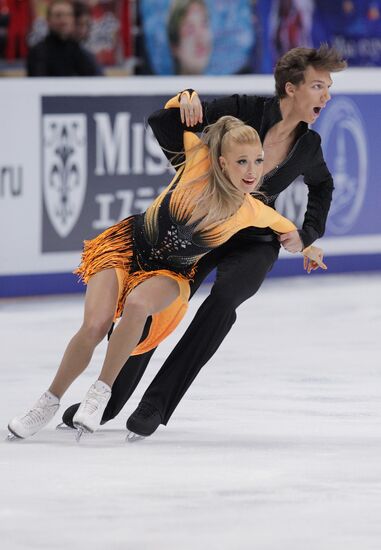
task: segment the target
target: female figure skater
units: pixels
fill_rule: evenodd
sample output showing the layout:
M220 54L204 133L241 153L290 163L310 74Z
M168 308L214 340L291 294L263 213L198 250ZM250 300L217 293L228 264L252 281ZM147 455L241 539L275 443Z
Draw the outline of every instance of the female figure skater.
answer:
M198 259L209 251L225 242L238 231L248 226L271 227L275 232L283 233L295 230L294 224L250 195L259 185L263 170L263 150L257 131L232 116L224 116L206 129L200 139L191 132L184 132L185 161L170 184L157 198L144 214L133 215L108 229L91 241L85 241L82 262L77 272L87 284L83 324L69 343L52 383L29 412L10 421L8 428L13 437L26 438L38 432L51 420L59 407L60 399L71 384L87 367L97 344L106 336L114 319L121 318L110 338L104 362L98 380L90 387L73 419L73 424L78 429L77 439L85 432L94 432L99 426L105 408L111 395L111 386L129 356L143 353L157 346L177 325L184 315L187 308L189 293L189 281L194 273ZM322 261L323 251L311 245L302 251L306 269L327 268ZM152 321L147 337L138 345L146 320L152 315ZM176 96L166 104L166 108L180 107Z

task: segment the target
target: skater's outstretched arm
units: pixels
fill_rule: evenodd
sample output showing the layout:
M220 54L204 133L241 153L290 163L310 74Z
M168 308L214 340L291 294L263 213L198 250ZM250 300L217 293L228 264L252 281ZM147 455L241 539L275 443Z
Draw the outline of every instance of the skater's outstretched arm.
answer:
M184 131L199 133L208 125L214 123L223 115L231 115L248 122L256 111L256 104L259 99L254 96L243 96L235 95L214 100L210 102L201 102L197 93L190 89L181 92L169 100L164 108L154 112L148 117L148 122L157 140L170 162L178 163L183 161L185 157L180 157L177 153L183 152L183 137Z

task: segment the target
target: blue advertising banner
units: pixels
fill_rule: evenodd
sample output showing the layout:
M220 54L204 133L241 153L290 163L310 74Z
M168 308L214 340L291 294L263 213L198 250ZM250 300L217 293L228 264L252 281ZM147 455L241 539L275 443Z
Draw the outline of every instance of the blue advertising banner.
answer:
M167 98L163 96L144 97L132 96L101 96L97 97L43 97L42 102L42 125L43 131L42 148L43 170L43 226L42 253L81 249L83 239L92 237L122 218L145 209L170 179L168 163L160 151L153 135L146 123L147 114L162 106ZM326 107L314 127L320 133L326 161L334 177L335 191L326 229L326 237L373 235L381 232L380 214L381 190L378 164L379 126L375 117L379 103L378 95L337 95ZM298 226L302 226L307 200L307 188L300 178L278 198L277 208L295 222ZM204 95L205 101L214 97Z
M316 126L316 130L321 134L323 147L326 159L334 178L335 186L334 198L327 226L327 236L346 235L362 235L379 233L381 229L380 213L381 199L380 173L378 164L379 152L379 123L377 115L379 111L379 95L368 95L336 96L327 106Z
M144 41L144 52L138 52L145 57L145 66L139 74L173 75L178 74L191 74L224 75L251 72L248 62L256 41L256 37L252 4L250 0L188 0L141 0L139 5Z
M256 49L257 55L253 57L251 66L254 73L272 73L277 60L289 49L300 46L311 47L317 47L324 42L336 47L347 60L350 67L381 66L381 0L346 0L342 1L322 0L257 0L255 7L255 15L258 22L256 28L260 30L260 34L256 33L257 40Z
M314 47L325 41L338 48L351 66L381 66L381 2L377 0L348 0L340 2L332 2L332 0L318 0L315 4L312 33Z
M255 7L256 13L256 17L258 21L257 26L261 31L258 41L257 52L260 51L260 55L256 55L252 62L252 69L254 73L272 73L277 60L286 52L291 49L299 46L312 47L313 43L312 32L314 11L316 2L313 0L258 0Z

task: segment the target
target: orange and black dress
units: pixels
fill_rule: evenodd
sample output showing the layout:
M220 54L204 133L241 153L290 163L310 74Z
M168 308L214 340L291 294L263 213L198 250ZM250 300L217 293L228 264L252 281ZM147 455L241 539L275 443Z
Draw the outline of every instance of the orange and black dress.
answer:
M195 223L189 223L197 200L207 181L199 177L208 172L209 166L208 148L204 146L194 152L194 147L200 144L200 139L192 132L184 132L185 164L177 173L171 183L156 199L145 213L130 216L106 230L91 241L85 241L81 265L76 271L85 283L96 273L104 269L115 268L119 284L119 295L115 318L121 316L126 297L132 289L143 281L155 275L162 275L170 277L178 282L180 291L179 297L164 310L152 316L152 321L148 335L134 350L133 355L140 354L154 348L175 329L187 310L190 291L189 282L197 268L197 261L205 254L224 243L237 232L246 227L269 227L280 233L292 231L296 229L294 224L274 210L248 194L244 197L243 203L236 213L224 221L215 223L200 230L197 227L199 220Z

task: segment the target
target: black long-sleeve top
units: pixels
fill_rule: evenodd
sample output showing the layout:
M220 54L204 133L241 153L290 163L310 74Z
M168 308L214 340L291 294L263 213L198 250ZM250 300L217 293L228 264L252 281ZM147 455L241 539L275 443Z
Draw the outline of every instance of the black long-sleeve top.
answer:
M306 123L300 122L297 131L297 139L286 159L276 168L265 175L260 190L266 195L269 206L273 206L278 195L290 185L298 176L303 175L305 183L308 187L308 202L303 224L299 232L305 248L324 234L326 221L334 189L332 177L325 163L321 147L321 140L318 133L308 128ZM148 120L154 134L169 160L173 160L173 156L170 152L182 151L183 147L182 137L184 129L195 132L200 132L206 125L216 122L221 116L228 115L235 116L256 129L262 141L270 128L282 119L278 98L276 96L269 98L236 94L232 96L214 100L210 102L203 102L203 123L188 129L181 121L178 109L164 109L157 111L150 116ZM251 234L262 233L266 231L255 228L241 230L245 238L249 238Z
M50 32L43 40L30 49L27 59L27 75L33 77L61 77L84 76L98 76L102 75L102 70L97 63L94 57L88 52L84 50L80 44L72 38L62 39L55 32Z

